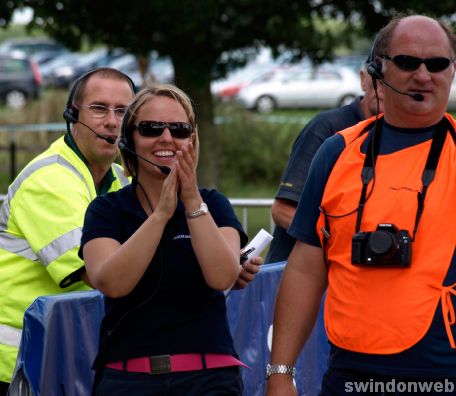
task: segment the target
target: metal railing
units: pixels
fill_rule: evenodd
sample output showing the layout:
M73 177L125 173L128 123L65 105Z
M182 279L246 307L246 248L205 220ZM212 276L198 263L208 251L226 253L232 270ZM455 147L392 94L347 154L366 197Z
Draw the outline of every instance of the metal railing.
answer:
M17 145L17 132L64 132L66 129L66 123L47 123L45 124L10 124L0 125L0 132L5 132L9 134L9 140L8 147L10 163L10 181L13 181L17 173L17 159L16 152L18 148Z
M271 208L274 199L256 198L251 199L249 198L229 198L231 205L235 208L241 208L242 218L241 222L245 231L249 230L248 229L248 208ZM274 227L274 222L271 215L271 212L269 211L269 230L272 235Z

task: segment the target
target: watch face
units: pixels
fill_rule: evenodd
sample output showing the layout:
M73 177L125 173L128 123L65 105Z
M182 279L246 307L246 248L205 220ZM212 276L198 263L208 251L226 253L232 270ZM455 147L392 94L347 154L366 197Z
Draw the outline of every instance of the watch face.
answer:
M189 218L193 218L198 217L202 215L204 215L208 213L208 207L206 203L202 202L200 205L199 209L193 212L186 212L186 217Z

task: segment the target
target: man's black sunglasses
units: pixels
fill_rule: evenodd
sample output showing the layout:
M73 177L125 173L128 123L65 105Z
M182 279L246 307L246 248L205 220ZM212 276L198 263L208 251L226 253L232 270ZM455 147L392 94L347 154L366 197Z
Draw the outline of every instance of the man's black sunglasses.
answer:
M393 61L396 66L401 69L405 71L413 71L417 70L422 63L424 63L428 71L432 73L442 72L443 70L447 69L452 61L450 59L443 57L421 58L416 57L407 55L398 55L391 57L387 55L383 55L382 58L384 59Z
M167 128L168 128L173 138L183 139L191 136L193 129L191 123L179 122L173 122L169 123L156 121L140 121L138 125L133 125L134 129L138 130L140 135L146 137L159 137L163 132Z

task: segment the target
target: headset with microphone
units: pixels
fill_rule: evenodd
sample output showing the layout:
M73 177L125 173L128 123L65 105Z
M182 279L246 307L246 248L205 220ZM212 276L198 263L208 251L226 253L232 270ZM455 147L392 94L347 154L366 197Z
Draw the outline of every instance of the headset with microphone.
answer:
M142 160L158 168L163 174L167 175L171 172L171 168L167 166L157 164L144 157L140 155L134 150L134 146L131 135L130 131L127 131L127 127L129 120L131 116L131 113L129 109L127 109L122 122L121 131L121 138L118 144L120 150L128 153L133 155Z
M124 139L121 139L118 144L120 150L125 151L132 154L136 156L142 160L157 167L163 174L167 175L171 172L171 168L170 168L166 166L157 164L151 161L140 155L133 150L130 149L127 145Z
M368 74L372 77L373 83L376 89L376 80L380 80L385 85L391 89L395 92L403 95L408 96L415 100L419 102L424 101L424 95L417 93L412 94L405 92L403 92L392 86L387 82L385 81L384 76L382 72L382 63L377 61L377 47L379 39L379 35L377 35L370 52L366 69Z
M84 74L77 79L74 83L70 92L67 102L66 107L63 113L63 118L65 119L68 133L70 133L70 124L73 123L74 124L79 123L86 127L98 137L104 140L108 143L113 145L116 143L116 139L112 137L108 136L104 136L97 132L88 125L79 120L79 110L74 106L73 101L79 86L82 82L86 80L95 73L105 70L111 70L108 68L96 68ZM122 76L128 81L131 86L134 95L136 93L136 89L134 83L129 76L115 69L111 69L114 70Z
M72 113L67 111L70 109L66 109L63 114L64 118L67 122L68 123L79 123L86 127L98 137L104 140L110 144L115 144L116 140L115 138L107 136L102 135L98 133L89 126L78 119L77 119L71 114Z

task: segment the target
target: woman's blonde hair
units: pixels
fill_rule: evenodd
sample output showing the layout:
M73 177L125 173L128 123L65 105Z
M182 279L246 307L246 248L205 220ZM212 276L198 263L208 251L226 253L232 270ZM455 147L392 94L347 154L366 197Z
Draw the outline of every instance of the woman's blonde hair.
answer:
M193 143L195 148L197 162L199 155L199 144L198 131L196 121L196 117L192 102L186 93L177 87L171 84L155 84L142 90L136 94L128 108L123 120L121 131L121 136L122 142L130 150L135 151L134 142L132 137L136 120L136 116L140 108L149 101L152 97L166 97L174 100L182 106L188 118L188 122L192 125L193 135ZM126 176L137 176L138 168L138 160L135 155L125 150L121 150L121 157L125 170Z

